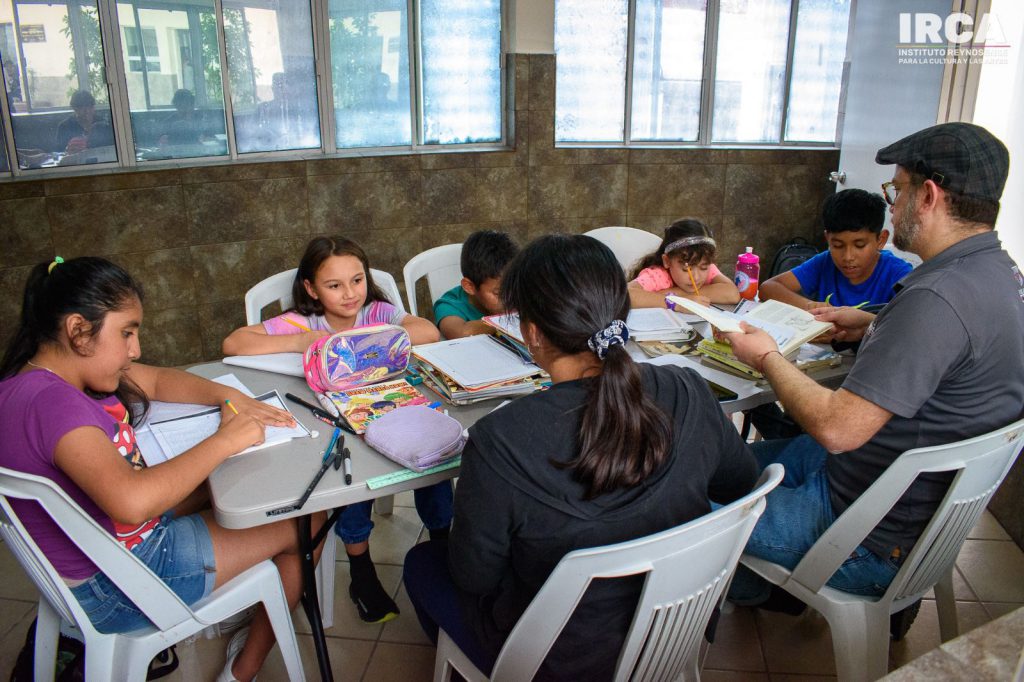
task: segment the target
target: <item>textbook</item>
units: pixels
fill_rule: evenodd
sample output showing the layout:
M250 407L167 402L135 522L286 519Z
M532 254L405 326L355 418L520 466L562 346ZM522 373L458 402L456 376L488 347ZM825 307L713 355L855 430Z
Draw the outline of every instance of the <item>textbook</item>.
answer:
M818 321L810 313L790 305L773 300L764 302L742 315L713 309L681 297L670 295L665 298L669 303L700 316L714 327L723 332L742 332L739 322L744 322L763 329L775 340L780 352L789 359L798 352L801 346L833 328L831 323Z
M404 379L399 379L351 389L343 392L329 391L325 393L357 434L363 434L369 423L397 408L428 403L427 399Z
M696 347L698 353L710 360L718 368L728 372L759 381L764 379L763 374L737 359L729 344L716 342L712 339L703 339ZM801 346L796 355L791 361L799 369L803 371L810 371L823 367L834 367L841 364L842 357L830 348L808 343Z
M412 351L425 385L450 403L460 405L491 398L521 395L535 391L543 385L548 376L537 366L524 358L494 337L487 335L476 335L468 337L415 346Z
M687 341L693 338L695 333L691 326L685 320L682 314L663 308L637 308L629 311L626 321L630 339L638 342L643 341Z

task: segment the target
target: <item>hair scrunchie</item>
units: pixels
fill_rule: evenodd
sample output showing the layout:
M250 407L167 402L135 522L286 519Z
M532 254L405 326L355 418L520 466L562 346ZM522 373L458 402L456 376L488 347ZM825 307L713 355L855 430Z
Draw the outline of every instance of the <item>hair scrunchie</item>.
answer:
M611 322L603 329L597 332L588 339L588 346L602 361L606 356L609 348L615 345L623 345L629 340L629 335L628 330L624 321L616 319Z
M64 263L64 259L59 256L55 256L54 260L49 264L47 274L51 274L54 268L58 265Z

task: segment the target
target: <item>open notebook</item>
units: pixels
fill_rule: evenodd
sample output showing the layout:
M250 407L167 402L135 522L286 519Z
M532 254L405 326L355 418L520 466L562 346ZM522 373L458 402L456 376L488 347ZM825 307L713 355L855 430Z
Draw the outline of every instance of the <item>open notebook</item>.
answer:
M220 407L166 403L154 403L149 419L136 433L143 456L149 466L172 458L190 449L216 432L220 425ZM266 427L264 442L238 453L245 453L279 444L298 437L307 437L311 432L296 419L296 427ZM260 401L284 410L288 409L277 391L272 391L255 398ZM248 395L252 395L232 374L218 379L219 383L234 386Z

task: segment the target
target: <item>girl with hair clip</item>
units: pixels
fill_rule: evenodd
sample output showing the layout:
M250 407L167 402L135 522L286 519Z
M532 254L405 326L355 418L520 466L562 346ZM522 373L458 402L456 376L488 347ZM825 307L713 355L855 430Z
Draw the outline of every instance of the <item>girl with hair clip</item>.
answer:
M624 321L631 306L619 262L607 247L588 236L549 235L530 243L508 267L501 288L506 309L519 311L523 335L537 364L551 374L552 388L518 399L475 423L462 459L453 526L448 546L430 541L416 546L406 556L404 581L423 628L434 641L440 625L481 670L488 674L506 637L562 557L573 550L617 543L672 528L711 511L711 501L727 503L751 491L758 473L755 461L702 378L690 369L634 363L624 346L629 337ZM537 673L543 679L610 679L642 585L642 577L594 582Z
M316 339L341 331L377 324L395 324L405 328L413 344L431 343L440 339L438 329L428 320L405 313L390 302L374 282L366 254L357 243L342 237L315 237L308 245L300 261L293 287L294 308L259 324L238 328L223 341L222 349L226 355L244 355L282 352L304 352ZM349 593L362 620L369 623L387 622L399 615L399 608L380 582L370 555L368 541L374 525L371 519L372 500L346 506L334 529L344 543L349 562L351 579ZM432 538L446 538L452 517L452 488L449 480L415 491L415 505Z
M26 285L19 327L7 348L0 368L0 466L49 478L171 587L187 603L192 604L258 562L271 558L277 566L287 599L294 608L302 588L295 519L244 530L227 530L218 525L206 505L205 479L225 458L263 440L265 424L284 425L293 420L287 413L249 398L235 390L181 371L139 364L143 290L128 273L106 259L86 257L64 261L60 258L33 267ZM12 505L37 544L66 582L99 632L129 632L151 624L35 502L12 500ZM175 458L148 468L135 440L133 429L143 418L151 399L221 406L221 426L216 434ZM228 644L228 659L217 681L252 680L275 642L266 613L260 608L249 627L238 632ZM325 522L323 513L315 515L314 527ZM226 399L239 410L237 416L226 408Z
M674 222L665 229L665 235L658 249L639 260L630 273L629 293L632 307L639 308L665 307L665 296L669 294L679 295L705 305L713 303L724 304L736 304L740 298L738 290L732 281L723 274L714 263L717 247L710 228L701 221L691 218L685 218Z

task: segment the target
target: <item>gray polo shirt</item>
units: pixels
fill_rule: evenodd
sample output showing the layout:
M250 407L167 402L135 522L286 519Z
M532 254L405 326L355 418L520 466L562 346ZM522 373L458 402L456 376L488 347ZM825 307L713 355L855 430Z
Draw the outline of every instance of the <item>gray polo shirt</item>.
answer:
M828 457L827 470L833 508L837 516L856 500L902 452L910 449L949 443L983 434L1019 419L1024 411L1024 280L1018 267L1003 249L994 231L960 241L918 267L895 285L896 295L878 315L861 346L855 363L842 387L893 413L892 417L862 448ZM923 474L915 482L863 543L871 551L888 558L897 547L905 557L924 529L948 488L950 475Z

